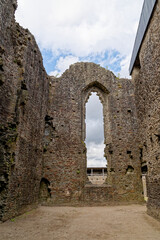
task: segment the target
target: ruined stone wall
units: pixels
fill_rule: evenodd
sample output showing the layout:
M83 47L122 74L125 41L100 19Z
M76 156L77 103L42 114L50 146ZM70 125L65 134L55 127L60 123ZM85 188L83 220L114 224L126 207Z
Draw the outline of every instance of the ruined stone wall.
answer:
M137 131L136 111L135 107L133 86L130 80L124 79L118 79L109 71L93 63L78 63L73 65L59 78L53 78L51 83L50 100L50 107L46 121L45 142L44 165L44 171L43 178L50 182L51 202L56 203L75 201L81 200L84 201L88 199L92 200L94 198L86 196L86 192L91 192L86 184L87 180L86 173L86 148L84 143L85 139L85 104L91 92L94 91L98 94L103 105L105 148L105 153L108 163L108 173L107 184L108 188L104 187L97 190L97 201L98 196L102 196L103 200L111 199L117 201L140 201L142 191L140 165L140 154L136 139ZM104 191L99 195L98 191ZM110 196L105 197L109 192ZM103 189L107 189L106 193Z
M44 121L46 113L48 90L48 83L47 76L43 67L42 58L34 38L29 31L22 28L14 21L14 13L17 6L16 1L12 0L1 0L0 3L0 219L3 220L16 215L23 211L26 206L37 202L39 193L39 189L42 172L42 163L43 145L42 140L44 133Z
M111 128L112 140L106 147L106 153L108 161L109 166L108 173L108 183L115 188L115 199L118 200L128 201L131 200L141 200L142 192L141 183L140 160L140 153L138 144L137 139L138 131L137 116L135 103L134 96L134 87L129 79L117 79L112 86L112 92L110 98L110 120Z
M148 199L148 213L160 219L160 1L158 0L156 5L144 39L138 56L139 60L139 65L134 67L132 75L133 80L135 84L135 96L138 115L139 125L139 136L141 152L141 160L142 164L146 162L148 167L147 185Z
M116 78L113 73L93 63L78 63L71 66L60 78L48 77L43 67L42 58L34 38L29 31L22 28L14 21L14 12L16 8L16 1L6 0L0 0L0 7L0 219L5 220L19 214L24 211L28 205L32 205L38 202L38 198L53 204L68 203L95 201L140 201L142 197L142 187L140 166L140 161L142 153L137 139L138 129L133 86L130 80ZM97 92L103 105L105 154L108 164L108 177L105 185L98 188L88 184L86 166L85 125L85 104L92 91Z

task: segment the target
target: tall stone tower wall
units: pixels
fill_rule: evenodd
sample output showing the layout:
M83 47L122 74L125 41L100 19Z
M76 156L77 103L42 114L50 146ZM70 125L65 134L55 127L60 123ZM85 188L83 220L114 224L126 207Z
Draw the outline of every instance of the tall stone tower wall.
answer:
M141 160L142 164L146 163L148 168L147 181L148 203L147 205L148 209L148 213L160 219L160 1L158 0L156 4L149 24L138 55L137 58L137 64L133 67L132 78L135 85L135 97L138 116L139 130L139 137L141 148Z
M6 0L2 0L0 3L0 219L4 220L18 214L23 211L26 206L37 202L39 193L39 188L42 172L43 137L44 131L44 122L48 100L48 95L49 83L47 75L43 67L42 58L34 38L29 31L22 28L14 21L14 14L16 7L16 1Z

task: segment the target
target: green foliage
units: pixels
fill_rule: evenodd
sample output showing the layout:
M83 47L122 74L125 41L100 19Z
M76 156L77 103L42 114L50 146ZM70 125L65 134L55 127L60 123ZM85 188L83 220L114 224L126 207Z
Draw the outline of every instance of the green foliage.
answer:
M47 151L47 147L45 146L44 145L43 152L46 152Z
M84 146L86 147L86 145L84 141L81 141Z
M58 73L55 75L56 79L59 75L59 73Z
M11 130L16 131L17 130L16 125L17 124L8 123L8 129Z
M120 73L118 73L117 78L120 79Z

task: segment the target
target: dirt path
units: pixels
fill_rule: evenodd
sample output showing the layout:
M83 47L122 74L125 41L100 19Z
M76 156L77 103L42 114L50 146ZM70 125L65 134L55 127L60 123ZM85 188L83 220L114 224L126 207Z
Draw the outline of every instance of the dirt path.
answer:
M0 225L0 240L96 240L160 240L160 223L146 214L146 210L145 206L137 205L131 205L129 206L91 207L39 207L39 208L21 216L6 222Z

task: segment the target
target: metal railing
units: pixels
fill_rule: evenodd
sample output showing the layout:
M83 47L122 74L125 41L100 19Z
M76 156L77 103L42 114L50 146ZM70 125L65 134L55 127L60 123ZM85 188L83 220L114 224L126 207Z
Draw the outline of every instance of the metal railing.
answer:
M90 174L92 173L87 173L87 176L107 176L107 173L102 174L104 173L96 173Z

